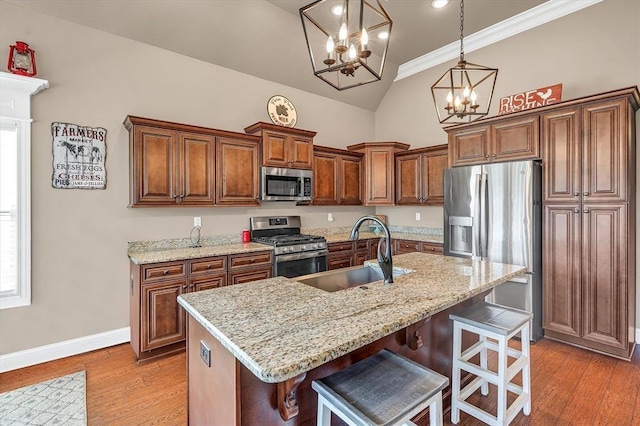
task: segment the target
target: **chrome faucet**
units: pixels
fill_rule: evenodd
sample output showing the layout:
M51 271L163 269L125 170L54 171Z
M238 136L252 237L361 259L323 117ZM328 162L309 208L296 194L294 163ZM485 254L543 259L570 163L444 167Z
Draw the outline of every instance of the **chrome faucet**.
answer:
M358 229L364 221L371 220L378 223L383 229L385 237L379 240L377 250L377 257L378 263L383 273L384 279L384 283L393 283L393 266L392 261L391 238L389 229L381 220L373 216L364 216L357 220L351 231L349 239L352 240L357 240L359 235ZM384 256L381 251L381 245L384 239L386 243Z

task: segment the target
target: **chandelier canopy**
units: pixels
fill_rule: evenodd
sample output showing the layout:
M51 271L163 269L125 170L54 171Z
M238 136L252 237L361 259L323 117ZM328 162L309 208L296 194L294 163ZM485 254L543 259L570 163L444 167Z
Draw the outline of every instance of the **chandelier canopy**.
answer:
M459 61L455 67L449 69L436 83L431 86L431 90L440 123L459 123L470 122L488 114L497 76L498 69L466 62L464 58L464 0L460 1L460 56Z
M378 0L318 0L300 9L300 15L314 73L318 77L338 90L342 90L381 80L392 24L391 19Z

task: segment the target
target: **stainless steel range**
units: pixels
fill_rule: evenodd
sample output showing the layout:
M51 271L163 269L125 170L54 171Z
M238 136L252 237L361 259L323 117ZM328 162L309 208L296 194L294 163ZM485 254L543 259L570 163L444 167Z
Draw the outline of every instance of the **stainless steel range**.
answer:
M276 217L254 217L250 219L251 241L266 244L274 247L274 276L284 276L289 278L326 271L328 251L325 237L301 234L301 223L300 216L278 216Z

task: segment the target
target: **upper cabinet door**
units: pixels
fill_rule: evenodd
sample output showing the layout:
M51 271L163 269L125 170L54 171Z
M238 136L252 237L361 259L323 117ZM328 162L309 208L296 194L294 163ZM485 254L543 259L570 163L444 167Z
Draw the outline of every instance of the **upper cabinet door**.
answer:
M628 110L629 106L627 100L614 100L583 107L583 139L582 144L584 148L583 161L584 171L582 189L583 201L623 202L628 200L627 176L630 147Z
M281 134L269 132L265 132L263 136L263 165L275 167L286 167L288 163L287 154L287 137Z
M421 155L419 154L398 156L396 159L396 205L412 205L419 204L422 200L422 194Z
M308 138L297 136L290 136L289 161L289 167L304 169L312 169L313 149L313 140Z
M424 204L444 206L444 171L447 167L448 163L448 155L446 150L443 150L443 153L439 155L423 155L423 167L424 169L422 175L427 178L425 183L424 181L423 200Z
M254 206L259 204L258 143L248 140L219 137L217 141L216 184L216 204L223 205Z
M580 133L580 108L569 108L541 115L541 133L543 176L543 202L579 202L581 198L581 175L582 171Z
M454 132L449 134L448 138L449 142L449 161L451 166L474 165L489 162L489 135L489 126L481 126Z
M343 205L362 205L363 201L362 192L362 157L340 156L339 159L339 179L340 183L339 190L339 203Z
M130 182L131 188L131 206L138 205L175 205L177 199L180 195L179 184L177 177L178 169L177 161L178 151L177 133L173 131L154 127L136 126L133 135L133 161L132 174Z
M179 137L182 156L180 162L180 172L179 174L182 178L179 200L181 204L213 205L215 202L215 198L214 194L215 190L215 140L214 136L186 133L180 133Z
M539 158L539 131L538 116L533 116L520 119L507 120L499 124L493 124L491 127L491 161L510 161L533 158Z
M313 199L312 203L315 205L338 205L338 156L330 153L322 153L318 152L314 154L313 181Z

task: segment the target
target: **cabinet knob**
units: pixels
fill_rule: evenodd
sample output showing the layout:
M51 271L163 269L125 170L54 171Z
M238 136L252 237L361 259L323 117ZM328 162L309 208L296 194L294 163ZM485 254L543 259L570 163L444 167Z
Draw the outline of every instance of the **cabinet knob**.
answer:
M590 194L587 192L583 192L583 196L587 196Z
M206 269L211 269L211 265L209 263L207 266L206 264Z
M582 211L585 213L589 213L589 209L586 208Z
M435 248L431 248L431 251L435 251Z
M577 208L575 208L574 211L574 213L579 213L579 209Z
M170 272L167 270L163 270L162 274L165 275L166 275Z
M495 158L495 157L498 155L494 154L491 156Z
M175 199L179 197L177 194L175 196L174 194L171 198Z
M574 196L579 196L579 192L574 192Z
M485 158L489 158L489 157L488 153L486 156L485 154Z

